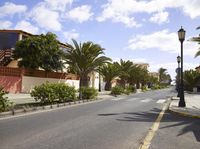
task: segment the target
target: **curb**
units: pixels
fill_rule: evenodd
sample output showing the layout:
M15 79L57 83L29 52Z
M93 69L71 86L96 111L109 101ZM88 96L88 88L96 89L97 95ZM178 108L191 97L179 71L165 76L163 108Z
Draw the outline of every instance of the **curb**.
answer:
M77 105L82 105L86 103L90 103L100 101L104 99L101 98L96 98L98 99L86 100L76 101L63 103L55 104L51 105L41 106L29 108L25 108L16 110L12 109L9 111L4 112L0 113L0 121L3 118L10 117L22 114L28 114L41 111L45 111L45 110L47 111L53 109L60 109L64 107L71 107Z
M98 97L95 99L82 100L78 101L68 102L55 104L51 105L41 106L36 107L28 108L23 107L23 109L17 109L19 110L11 109L10 111L2 112L0 114L0 120L4 118L20 115L32 114L31 113L42 111L40 112L42 112L46 110L47 111L55 109L60 109L66 107L71 107L77 105L82 105L86 103L90 103L95 102L106 100L114 97L115 98L119 98L120 96L115 96L117 97L110 95L110 97L103 98L99 97ZM132 95L130 94L131 95L126 95L128 96ZM137 94L139 93L134 93ZM107 95L106 93L105 95ZM122 96L124 95L120 95Z
M185 112L180 112L176 110L173 110L169 108L168 110L173 113L178 114L182 116L193 118L200 118L200 116L196 115L189 114Z
M200 118L200 115L193 115L186 112L181 112L177 110L174 110L171 108L170 107L172 100L177 100L172 98L174 97L171 97L171 98L170 102L171 100L168 110L169 111L176 114L186 117L195 118Z

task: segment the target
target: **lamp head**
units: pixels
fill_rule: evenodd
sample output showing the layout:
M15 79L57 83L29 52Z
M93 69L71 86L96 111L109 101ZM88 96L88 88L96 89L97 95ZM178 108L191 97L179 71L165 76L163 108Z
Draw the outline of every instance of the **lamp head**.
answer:
M181 61L181 57L179 56L177 56L177 62L180 63Z
M185 40L185 31L182 27L181 25L181 29L179 29L178 33L179 41L182 42Z

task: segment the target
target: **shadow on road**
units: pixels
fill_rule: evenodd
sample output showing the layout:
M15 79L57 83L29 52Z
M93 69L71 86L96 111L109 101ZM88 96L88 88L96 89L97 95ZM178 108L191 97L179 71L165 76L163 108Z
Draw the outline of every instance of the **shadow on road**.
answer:
M160 129L164 129L172 127L181 126L183 126L177 135L178 136L184 135L185 134L192 131L197 141L200 142L200 119L185 117L172 113L171 113L167 111L164 115L164 116L161 122L170 122L170 123L163 127L158 128ZM98 116L118 116L120 117L115 119L118 121L131 122L154 122L158 116L161 110L156 108L152 109L153 110L142 112L133 112L115 113L110 113L98 114Z

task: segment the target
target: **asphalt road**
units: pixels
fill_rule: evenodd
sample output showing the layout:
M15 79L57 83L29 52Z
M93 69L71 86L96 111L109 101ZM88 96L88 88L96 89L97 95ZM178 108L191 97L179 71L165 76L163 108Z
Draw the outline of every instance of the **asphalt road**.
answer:
M163 102L170 96L174 94L169 88L164 90L159 90L122 97L112 98L98 102L67 108L46 112L39 113L8 119L0 120L0 149L137 149L160 112L163 106ZM158 148L167 142L159 143L160 137L158 133L153 141L152 147ZM172 120L173 121L165 120L167 124L171 123L175 123L178 121ZM164 137L170 132L164 132L165 136L162 136L162 131L158 130L162 137ZM164 116L164 119L170 119L172 118ZM166 124L163 124L162 127L166 127ZM172 119L176 119L174 116Z
M160 124L160 128L159 129L156 133L152 142L151 143L150 149L200 149L200 119L194 118L184 117L177 114L174 114L170 112L166 112Z

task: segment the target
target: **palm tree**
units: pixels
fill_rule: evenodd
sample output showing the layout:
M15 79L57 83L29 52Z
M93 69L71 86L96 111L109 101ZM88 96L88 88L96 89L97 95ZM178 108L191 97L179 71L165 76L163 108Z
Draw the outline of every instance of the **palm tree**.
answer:
M115 63L114 64L110 63L103 65L100 69L99 71L101 75L103 75L105 83L106 82L105 86L105 90L106 90L110 91L111 89L111 82L114 78L118 76L119 72L119 70Z
M198 37L194 37L190 39L190 40L194 42L198 42L199 45L200 43L200 34ZM200 56L200 47L198 52L197 50L197 54L196 52L195 56L196 57ZM200 27L199 25L196 29L198 29L196 30L200 29Z
M127 83L130 76L130 72L129 72L131 69L133 65L133 62L132 62L128 60L129 61L125 61L121 59L120 60L119 64L118 62L115 62L115 64L118 68L120 72L119 71L119 76L121 80L121 84L124 88L126 86L126 82Z
M97 71L98 67L110 61L111 61L111 59L105 56L103 56L104 52L105 49L104 49L99 45L92 42L85 42L82 44L78 44L76 40L72 39L73 43L74 44L69 46L71 47L66 51L65 56L65 60L68 65L69 63L69 66L70 70L80 76L79 88L84 87L88 87L89 85L89 73L94 72L92 71Z
M195 87L199 82L200 84L200 73L194 70L189 70L184 72L184 78L183 76L184 81L185 89L191 91L192 91L193 87Z
M148 70L147 70L143 68L139 65L134 65L130 68L129 75L129 81L131 85L136 84L137 88L141 87L140 86L140 82L142 85L143 86L147 83L149 79L148 79L149 77Z
M167 74L166 70L167 72L167 69L161 67L158 71L159 75L159 81L160 83L165 80Z

